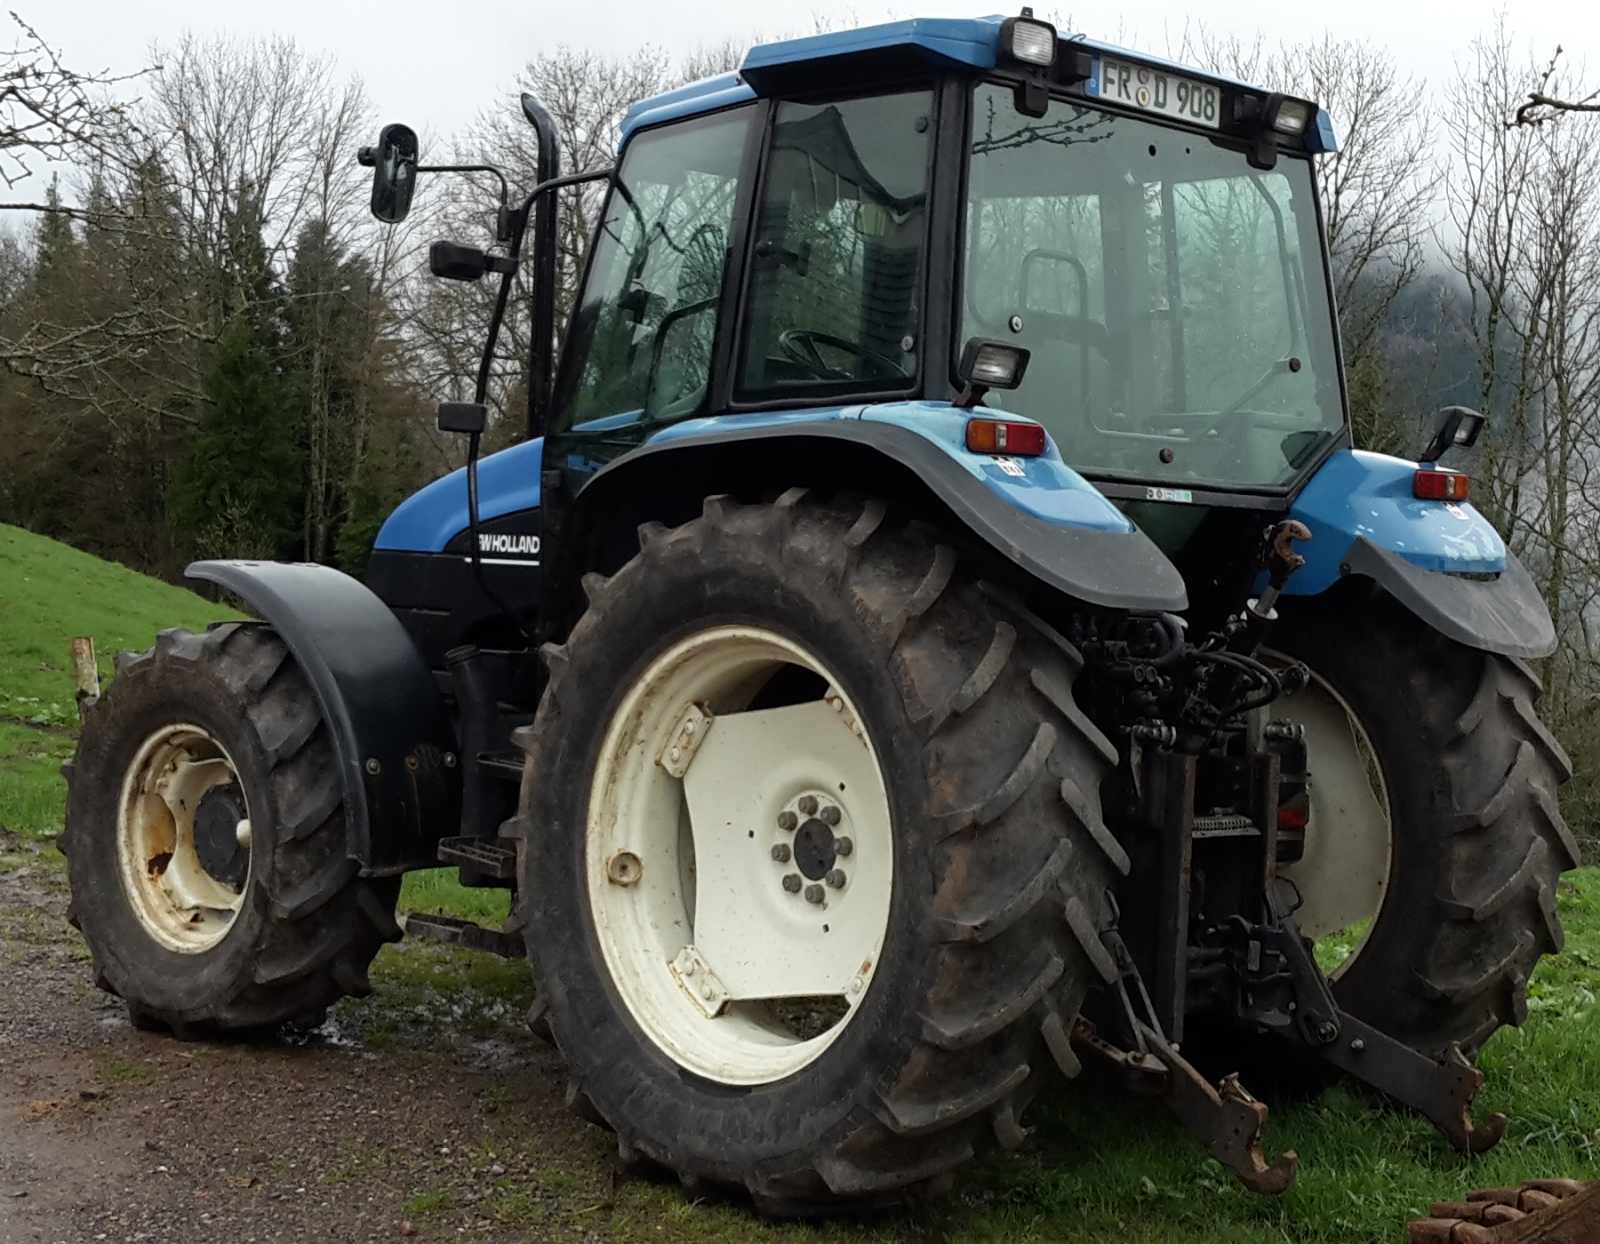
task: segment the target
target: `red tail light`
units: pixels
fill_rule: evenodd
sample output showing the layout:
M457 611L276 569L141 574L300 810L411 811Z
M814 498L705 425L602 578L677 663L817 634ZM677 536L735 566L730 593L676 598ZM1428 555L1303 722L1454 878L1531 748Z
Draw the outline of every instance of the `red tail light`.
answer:
M1046 445L1045 429L1037 423L1001 421L986 419L971 419L966 426L966 445L971 452L1017 456L1038 456L1044 453Z
M1469 477L1462 473L1443 469L1423 468L1415 471L1413 487L1414 496L1420 499L1451 502L1465 501L1468 497L1470 482Z

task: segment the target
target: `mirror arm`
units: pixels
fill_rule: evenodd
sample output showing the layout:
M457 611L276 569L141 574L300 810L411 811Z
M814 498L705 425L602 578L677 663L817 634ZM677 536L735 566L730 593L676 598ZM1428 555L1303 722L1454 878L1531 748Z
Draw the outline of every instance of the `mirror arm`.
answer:
M417 165L416 173L490 173L498 180L500 188L500 201L497 217L496 242L507 243L511 237L511 227L509 211L510 188L504 173L493 165Z

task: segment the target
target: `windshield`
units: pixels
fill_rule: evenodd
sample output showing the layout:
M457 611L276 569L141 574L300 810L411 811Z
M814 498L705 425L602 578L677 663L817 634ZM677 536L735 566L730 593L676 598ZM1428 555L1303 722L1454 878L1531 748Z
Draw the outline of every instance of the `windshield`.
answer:
M1270 487L1288 482L1342 426L1344 416L1309 162L1281 155L1274 171L1252 170L1244 154L1197 135L1056 100L1040 120L1017 114L1011 89L984 84L976 89L968 205L962 334L1013 341L1032 351L1022 386L1012 392L990 391L984 404L1035 418L1048 428L1069 463L1090 474L1123 475L1179 489L1192 485Z

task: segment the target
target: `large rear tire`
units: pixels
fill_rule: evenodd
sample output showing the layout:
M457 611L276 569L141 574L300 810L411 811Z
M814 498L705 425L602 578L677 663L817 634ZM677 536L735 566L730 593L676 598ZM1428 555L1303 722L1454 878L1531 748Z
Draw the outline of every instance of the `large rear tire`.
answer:
M552 678L526 746L520 888L529 918L527 938L550 1027L570 1066L570 1104L617 1133L621 1152L673 1169L687 1185L744 1188L769 1212L800 1213L897 1198L941 1178L985 1143L1020 1144L1020 1117L1042 1071L1078 1070L1067 1037L1103 952L1092 930L1113 874L1127 859L1099 819L1098 786L1115 753L1070 699L1079 654L1026 609L961 573L955 552L928 529L886 521L881 503L818 503L796 489L773 504L743 506L712 497L700 518L676 529L642 528L640 553L611 579L588 578L589 608L562 647L548 650ZM805 817L851 830L853 850L806 863L830 837ZM831 978L821 963L840 937L868 950ZM692 719L705 740L686 762L677 750Z
M133 1023L189 1036L283 1024L315 1025L336 999L370 993L366 970L382 943L401 937L394 916L399 879L363 878L346 849L345 819L333 748L312 690L282 640L264 624L222 624L201 635L178 629L162 632L152 650L118 657L116 677L88 716L68 774L69 790L64 840L72 889L72 915L93 953L97 983L126 1000Z
M1559 811L1556 790L1572 773L1566 754L1535 714L1540 682L1521 662L1459 645L1427 627L1381 590L1351 584L1320 599L1292 604L1270 639L1272 647L1309 665L1315 679L1308 691L1271 708L1273 715L1307 720L1313 798L1305 860L1281 870L1299 889L1314 936L1363 916L1372 920L1353 952L1333 973L1333 992L1343 1008L1414 1048L1439 1057L1454 1043L1472 1058L1499 1027L1524 1021L1528 981L1541 955L1560 951L1564 941L1555 903L1559 874L1578 864L1578 848ZM1319 763L1317 740L1340 715L1363 757L1344 759L1349 778L1330 788L1327 754ZM1365 764L1372 797L1352 797Z

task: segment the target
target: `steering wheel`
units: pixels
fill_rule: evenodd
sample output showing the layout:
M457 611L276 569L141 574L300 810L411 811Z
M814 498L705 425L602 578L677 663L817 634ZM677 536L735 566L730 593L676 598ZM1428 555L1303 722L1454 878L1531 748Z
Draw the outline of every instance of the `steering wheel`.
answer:
M856 378L839 368L829 366L821 356L818 346L825 346L853 356L868 364L876 374L875 378L904 379L906 374L900 363L886 355L849 340L815 330L791 329L779 333L777 346L789 359L810 370L817 379L844 381Z

